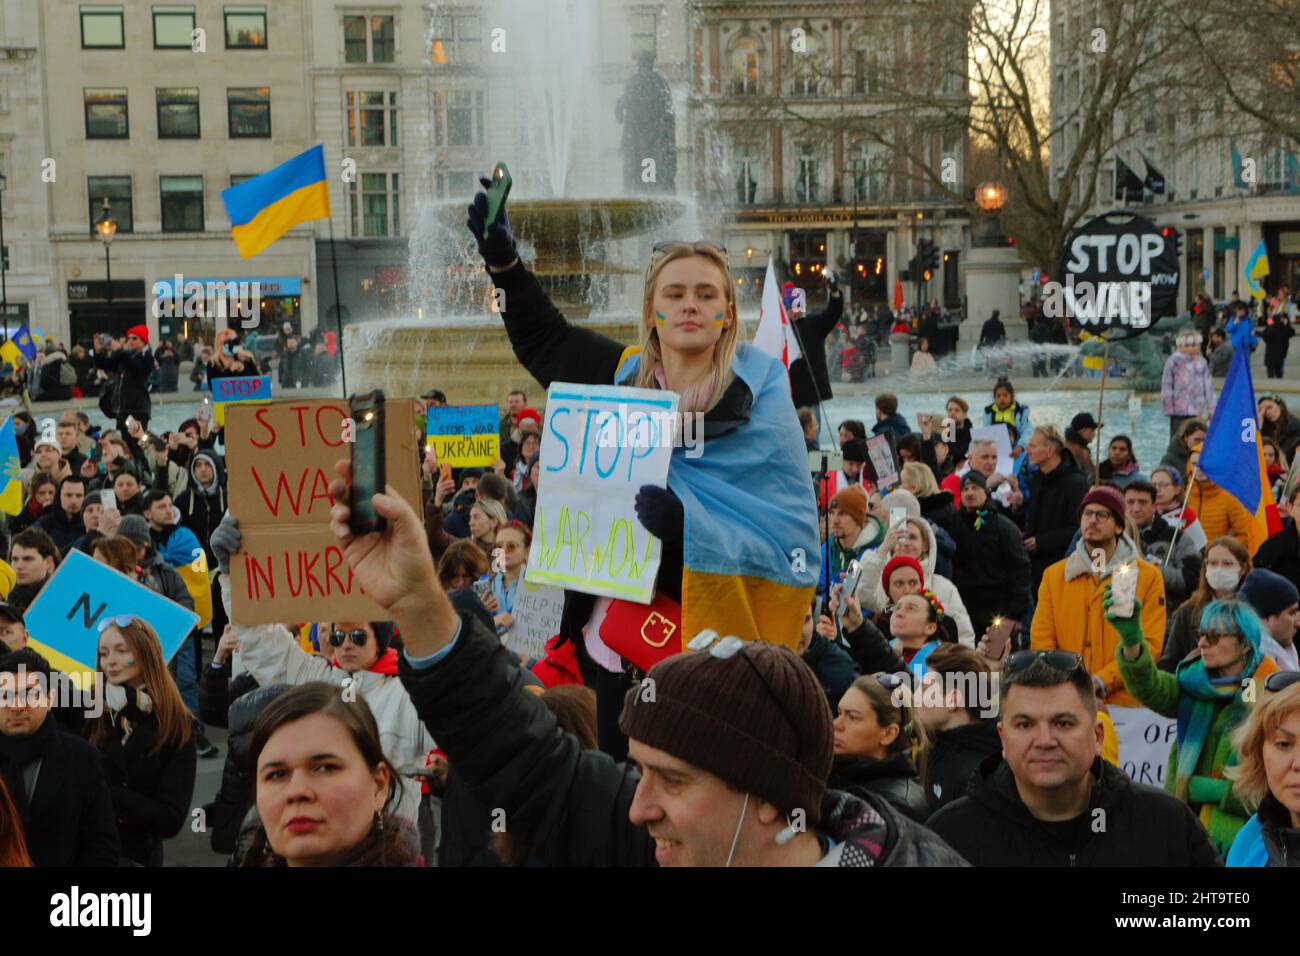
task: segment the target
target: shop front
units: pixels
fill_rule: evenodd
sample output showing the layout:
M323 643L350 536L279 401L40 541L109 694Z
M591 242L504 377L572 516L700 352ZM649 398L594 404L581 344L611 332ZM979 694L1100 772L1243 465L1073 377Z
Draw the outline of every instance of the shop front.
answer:
M85 281L75 280L67 282L70 342L89 344L95 334L102 332L118 337L124 335L127 328L145 322L148 317L145 280L113 280L110 291L107 281Z
M214 278L173 275L155 280L151 288L151 314L156 317L160 336L164 338L191 338L197 334L210 341L217 330L233 327L244 337L251 332L274 338L285 321L290 321L296 331L301 331L301 279L297 277L234 277Z

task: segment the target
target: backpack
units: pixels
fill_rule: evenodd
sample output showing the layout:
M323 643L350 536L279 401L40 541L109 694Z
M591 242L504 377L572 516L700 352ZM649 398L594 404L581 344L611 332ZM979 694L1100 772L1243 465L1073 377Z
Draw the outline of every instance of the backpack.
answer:
M65 361L60 363L59 372L58 372L60 384L66 386L72 386L77 384L77 371Z

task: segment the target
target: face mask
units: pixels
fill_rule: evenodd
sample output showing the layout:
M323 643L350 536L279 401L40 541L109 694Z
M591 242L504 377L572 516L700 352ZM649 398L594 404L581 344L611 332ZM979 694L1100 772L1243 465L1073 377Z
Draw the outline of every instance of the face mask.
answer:
M1217 591L1226 591L1236 589L1240 576L1238 572L1229 568L1208 568L1206 572L1206 579L1208 586Z
M26 434L30 426L24 421L15 421L14 426L15 434L20 436Z

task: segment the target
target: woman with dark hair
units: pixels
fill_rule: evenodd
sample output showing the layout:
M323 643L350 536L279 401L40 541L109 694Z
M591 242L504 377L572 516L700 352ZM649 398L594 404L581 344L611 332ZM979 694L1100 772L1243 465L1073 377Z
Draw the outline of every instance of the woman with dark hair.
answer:
M1033 429L1029 417L1029 406L1019 403L1016 399L1014 386L1008 378L998 378L993 390L993 402L984 408L983 424L987 426L1003 423L1013 427L1018 436L1025 436ZM1024 450L1018 446L1012 450L1012 457L1017 456Z
M127 614L100 620L96 669L108 683L100 685L106 706L104 714L89 724L88 740L99 749L116 816L123 856L143 866L163 865L163 840L177 835L188 818L196 773L196 746L193 731L193 719L167 666L155 630L143 619Z
M1166 638L1157 667L1171 673L1196 649L1199 623L1204 608L1213 600L1228 600L1234 598L1245 576L1252 570L1252 559L1244 546L1235 537L1225 536L1215 540L1207 546L1197 587L1170 617Z
M1300 446L1300 420L1291 416L1285 402L1279 394L1265 394L1258 399L1258 415L1260 423L1260 430L1264 437L1273 439L1282 451L1287 460L1291 460Z
M312 681L286 691L267 704L254 723L250 751L256 790L256 804L261 825L243 865L265 867L341 866L346 867L423 866L415 825L394 811L401 789L398 772L386 757L376 720L364 698L350 699L330 683Z
M437 564L437 570L442 587L449 591L472 587L474 583L487 573L490 565L488 557L476 543L467 539L460 539L453 542L445 551Z
M32 526L55 501L59 480L44 471L37 471L32 474L29 486L26 491L26 501L21 511L11 520L10 529L11 535L16 534Z
M106 565L134 580L139 580L141 571L137 559L137 546L125 537L117 536L110 536L96 540L93 544L92 555L96 561Z
M18 811L11 799L3 778L0 775L0 868L30 867L33 865L27 850L20 818Z
M872 792L881 795L912 820L922 824L931 811L917 766L923 767L929 737L910 706L910 684L905 674L880 673L858 677L840 699L834 724L834 758L827 788L854 793Z
M1122 490L1131 482L1138 480L1146 481L1141 473L1134 453L1131 439L1125 435L1117 435L1109 442L1107 459L1101 462L1099 469L1100 481L1114 485Z
M840 423L838 430L838 443L841 447L844 443L856 438L865 442L867 435L865 424L861 420L848 419Z

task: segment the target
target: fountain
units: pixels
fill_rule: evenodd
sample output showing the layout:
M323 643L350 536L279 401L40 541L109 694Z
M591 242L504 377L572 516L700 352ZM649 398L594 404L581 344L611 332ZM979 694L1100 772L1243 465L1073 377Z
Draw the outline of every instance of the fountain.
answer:
M618 85L602 80L628 68L610 38L630 36L626 25L607 22L620 14L620 5L587 0L496 0L482 21L509 23L509 59L483 72L505 116L494 115L476 164L485 173L498 156L509 165L515 183L507 208L522 258L566 317L624 342L636 341L643 268L650 254L648 235L680 218L689 205L674 196L676 155L670 89L646 54L618 97ZM349 386L359 391L379 387L391 394L417 394L438 386L457 403L496 402L508 389L528 384L507 340L490 281L464 224L469 194L452 202L422 204L410 241L409 317L358 322L344 328ZM629 175L634 165L644 168L644 159L650 159L651 181L640 184Z

